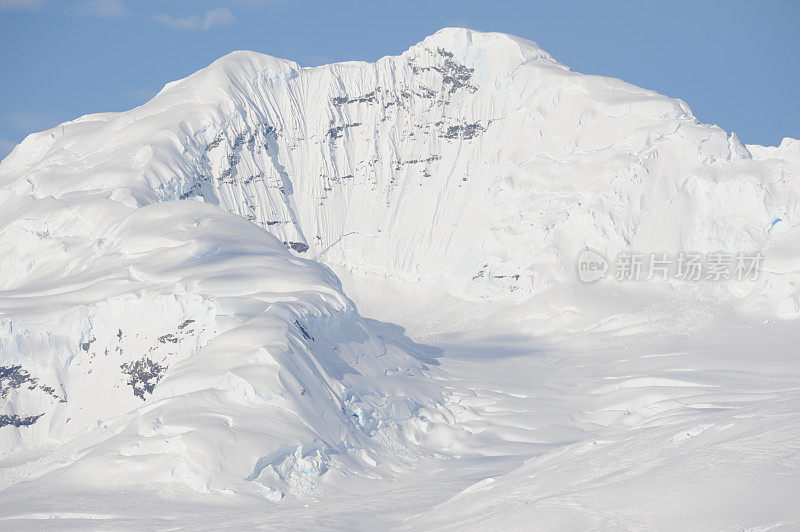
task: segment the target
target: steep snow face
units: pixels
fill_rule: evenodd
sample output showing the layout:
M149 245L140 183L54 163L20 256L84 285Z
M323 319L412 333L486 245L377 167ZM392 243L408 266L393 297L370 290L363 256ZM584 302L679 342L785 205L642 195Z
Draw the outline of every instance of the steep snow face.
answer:
M298 252L340 268L394 276L413 281L447 281L453 293L472 298L525 297L561 281L574 280L575 258L587 245L611 258L621 251L662 252L765 252L769 274L745 292L768 290L772 308L791 316L797 312L797 284L798 152L789 138L781 148L746 147L720 128L698 123L685 103L612 79L574 73L527 40L461 29L444 29L397 57L386 57L373 64L354 62L311 68L251 52L235 52L188 78L168 85L148 104L125 113L88 116L28 139L3 162L4 181L20 194L60 196L76 189L113 190L119 200L131 206L172 199L203 198L264 227Z

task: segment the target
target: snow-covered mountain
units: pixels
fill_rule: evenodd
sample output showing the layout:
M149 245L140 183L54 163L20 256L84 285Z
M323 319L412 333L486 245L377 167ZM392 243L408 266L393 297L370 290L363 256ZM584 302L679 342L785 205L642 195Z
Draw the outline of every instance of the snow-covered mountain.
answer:
M699 251L752 251L781 246L792 239L798 214L798 183L791 178L800 157L800 143L787 138L779 148L747 147L720 128L698 123L685 103L612 79L573 73L531 42L500 34L446 28L397 57L387 57L373 64L352 62L313 68L251 52L234 52L186 79L167 85L151 102L129 112L88 116L27 139L3 164L3 176L22 193L59 196L75 190L115 190L119 201L132 206L176 199L201 198L259 224L308 257L366 272L401 276L409 280L447 281L458 294L477 296L512 291L535 293L572 275L576 253L586 245L612 256L624 248L656 252ZM796 312L795 281L778 280L783 298L785 312ZM3 263L4 271L20 269Z
M674 253L762 253L765 269L756 280L710 284L649 283L647 288L674 306L651 323L676 321L676 310L697 299L767 319L796 319L800 310L800 141L786 138L779 147L745 146L731 133L697 122L686 103L617 80L573 72L531 42L501 34L445 28L396 57L310 68L254 52L234 52L186 79L170 83L147 104L127 112L90 115L30 136L0 163L0 449L6 503L48 494L153 489L165 500L184 493L272 500L314 492L322 478L385 478L400 474L420 457L477 452L468 436L488 430L464 425L492 412L465 411L455 384L429 372L437 349L413 343L395 325L362 318L329 267L350 280L365 304L390 297L384 281L398 288L398 295L423 294L403 325L428 334L453 332L485 313L506 314L506 326L546 312L536 330L609 332L611 321L631 323L607 296L616 284L582 285L575 275L576 257L588 247L610 258L621 252ZM585 418L526 445L549 446L595 435L586 427L614 425L607 416ZM681 318L697 327L699 310Z

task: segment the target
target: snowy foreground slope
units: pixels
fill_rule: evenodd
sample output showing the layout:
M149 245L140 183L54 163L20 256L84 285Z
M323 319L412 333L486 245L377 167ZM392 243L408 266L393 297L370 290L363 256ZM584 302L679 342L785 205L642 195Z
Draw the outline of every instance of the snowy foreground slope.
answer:
M800 302L800 141L786 138L779 147L743 146L734 135L697 121L685 103L612 79L572 72L533 43L505 35L446 28L397 57L308 68L257 53L236 51L184 80L169 84L150 102L129 112L88 116L29 137L0 164L0 517L0 527L220 527L218 526L480 528L490 523L516 528L733 529L800 528L800 360L797 355ZM612 261L619 254L757 254L764 258L758 275L727 279L617 281L612 272L591 285L578 281L577 257L588 248Z

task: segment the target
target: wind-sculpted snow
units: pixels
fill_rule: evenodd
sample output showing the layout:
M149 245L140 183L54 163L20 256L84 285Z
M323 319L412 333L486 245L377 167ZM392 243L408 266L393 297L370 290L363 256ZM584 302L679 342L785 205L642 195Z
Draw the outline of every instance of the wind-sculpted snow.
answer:
M25 254L24 239L13 248L18 259L43 260L58 274L18 281L0 295L0 383L3 402L0 442L3 451L40 448L53 455L55 442L85 456L59 475L65 486L104 487L140 483L143 476L155 484L176 483L200 491L227 489L261 490L270 499L313 489L317 479L298 471L312 463L317 475L332 467L369 467L360 454L378 446L370 437L393 426L395 408L415 410L426 397L382 388L381 378L416 374L424 366L402 347L377 335L342 293L335 277L326 268L293 256L267 232L241 218L200 202L164 202L133 209L107 199L102 225L64 224L34 238L62 250L56 255ZM82 218L81 194L28 202L26 212L36 220ZM3 488L26 478L25 465L5 468L1 479ZM98 480L97 471L113 468L113 478Z
M798 492L797 475L772 483L781 466L796 474L796 381L793 323L800 309L799 185L800 141L786 139L777 147L745 146L731 133L698 122L683 102L612 79L573 73L531 42L500 34L446 28L396 57L310 68L252 52L234 52L184 80L169 83L153 100L131 111L87 116L29 137L0 164L0 443L0 518L12 525L44 517L72 520L110 519L111 528L142 527L142 512L154 511L148 527L264 527L265 505L282 501L268 521L276 526L318 527L320 514L337 516L330 526L363 528L366 523L481 527L487 519L513 527L567 523L579 528L659 528L652 516L675 512L688 500L679 483L697 476L696 455L714 461L717 473L705 485L717 490L748 456L747 473L770 472L758 480L759 504ZM578 283L575 258L587 248L610 259L620 253L761 253L765 265L756 279L721 282ZM770 516L733 489L711 507L693 509L702 526L769 525ZM637 494L641 515L632 516L616 473L631 479L636 492L684 493L667 504ZM393 323L363 319L330 266L374 316ZM733 500L740 516L730 522L707 513ZM658 482L643 474L667 463L681 472ZM778 445L759 440L763 428L749 419L768 419ZM414 344L394 322L404 325L431 347ZM589 498L566 492L590 481ZM302 500L325 500L310 513Z

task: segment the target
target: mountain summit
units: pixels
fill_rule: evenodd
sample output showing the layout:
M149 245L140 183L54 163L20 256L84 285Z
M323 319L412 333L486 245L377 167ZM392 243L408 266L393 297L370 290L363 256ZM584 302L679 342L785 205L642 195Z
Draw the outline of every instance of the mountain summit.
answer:
M798 162L799 143L789 139L778 149L742 146L734 134L698 122L685 103L614 79L571 72L532 42L501 34L451 28L442 30L397 57L385 57L375 63L350 62L311 68L252 52L234 52L184 80L170 83L146 105L124 113L91 115L30 137L2 163L2 183L22 195L61 197L75 191L114 191L116 201L132 207L164 201L200 199L253 221L305 256L343 267L431 282L447 281L455 293L469 297L533 294L573 276L572 260L586 245L611 257L621 251L757 251L780 243L782 230L796 226L797 184L790 178ZM792 290L777 288L783 311L793 312Z

